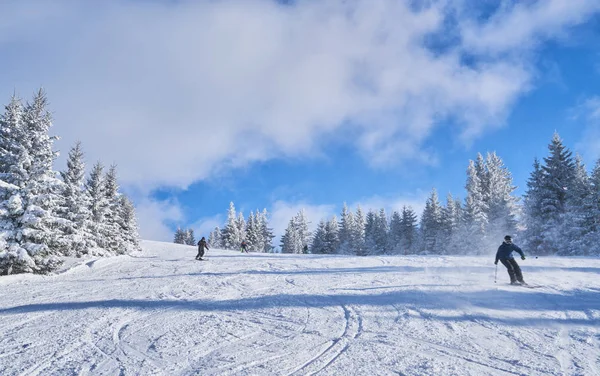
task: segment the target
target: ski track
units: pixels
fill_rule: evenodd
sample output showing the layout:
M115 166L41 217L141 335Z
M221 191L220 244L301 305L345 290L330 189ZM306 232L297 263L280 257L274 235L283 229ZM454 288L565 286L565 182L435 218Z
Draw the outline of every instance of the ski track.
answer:
M71 269L52 276L0 276L0 375L58 375L374 375L600 375L600 259L549 258L521 264L527 280L542 287L534 289L516 288L507 284L503 269L498 270L498 283L494 284L492 258L436 256L384 256L356 257L317 255L272 255L210 250L207 263L194 261L195 248L158 242L144 242L144 251L132 256L76 261Z

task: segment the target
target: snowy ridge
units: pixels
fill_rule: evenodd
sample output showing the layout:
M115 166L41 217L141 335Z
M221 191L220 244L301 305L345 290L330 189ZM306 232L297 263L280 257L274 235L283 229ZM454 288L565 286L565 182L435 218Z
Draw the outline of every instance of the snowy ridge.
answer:
M142 243L143 251L127 256L85 260L64 273L50 276L28 275L0 277L0 370L2 375L359 375L597 375L600 368L600 260L592 258L539 258L521 262L526 281L543 286L534 290L510 285L504 268L498 267L498 282L494 283L493 257L423 256L361 256L250 254L210 249L207 262L194 261L195 247L148 241Z

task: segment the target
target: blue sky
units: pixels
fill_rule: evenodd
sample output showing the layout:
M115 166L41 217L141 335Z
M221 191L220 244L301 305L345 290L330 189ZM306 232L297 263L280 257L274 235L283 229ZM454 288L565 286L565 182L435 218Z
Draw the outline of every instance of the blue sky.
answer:
M123 189L134 198L144 239L170 240L176 226L193 227L200 235L224 221L229 200L243 211L266 208L273 213L272 225L280 233L297 210L304 207L313 223L325 216L339 213L342 203L394 210L407 203L420 211L429 192L435 186L443 199L448 191L463 199L466 165L479 152L496 151L511 171L522 195L535 156L542 158L555 129L573 151L581 153L590 167L600 155L600 3L592 0L502 1L469 2L430 1L425 5L396 0L346 1L296 1L283 4L270 0L166 1L149 2L114 0L92 5L83 2L29 0L0 3L0 43L0 84L6 103L14 90L27 99L39 85L47 89L55 120L54 132L62 137L57 146L64 156L75 140L81 140L90 165L97 160L118 164Z

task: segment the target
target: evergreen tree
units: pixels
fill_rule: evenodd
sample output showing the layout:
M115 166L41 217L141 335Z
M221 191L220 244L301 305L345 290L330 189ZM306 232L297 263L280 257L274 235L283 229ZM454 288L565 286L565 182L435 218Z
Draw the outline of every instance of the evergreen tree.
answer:
M337 219L334 215L326 224L325 229L325 244L326 254L334 254L338 252L339 246L339 227Z
M246 224L244 216L242 212L241 211L238 215L236 222L238 234L239 234L237 245L238 250L241 246L242 241L246 240Z
M281 248L283 253L293 253L298 254L305 253L305 249L310 248L310 239L311 235L308 229L308 223L306 218L304 209L301 209L293 219L291 219L282 238Z
M411 207L403 206L402 212L401 225L401 239L400 248L404 254L412 254L416 253L418 244L418 239L417 214Z
M104 178L104 192L107 204L101 228L101 232L103 239L104 248L110 252L116 254L126 254L126 249L120 224L123 220L120 218L121 210L121 197L117 180L116 165L111 165Z
M125 195L120 195L120 205L121 215L119 216L120 220L119 224L121 228L122 237L124 241L124 245L127 253L135 251L140 251L141 249L139 242L139 236L137 219L134 206L130 199Z
M186 232L179 227L178 227L175 233L174 238L174 243L179 244L185 244L186 236Z
M89 231L89 223L91 214L89 208L89 196L84 192L85 166L83 159L83 152L81 148L81 143L77 142L74 147L70 150L67 161L67 170L61 173L64 184L64 189L62 193L64 200L64 204L59 213L60 217L66 220L65 237L67 241L68 256L74 254L79 256L88 253L89 248L94 247L93 236Z
M64 223L58 216L58 208L63 205L61 193L63 186L62 182L58 179L52 167L57 154L52 149L55 138L49 135L49 130L52 125L51 116L47 109L47 100L45 94L41 89L35 96L32 102L26 106L23 115L23 138L21 144L30 158L28 162L18 164L25 167L24 171L28 176L19 193L23 211L15 223L16 235L20 249L26 251L28 256L35 262L35 268L31 268L29 262L21 262L17 269L24 271L47 272L58 266L62 262L55 256L66 253L65 244L63 237ZM19 255L26 256L23 252L19 251ZM26 257L18 257L22 260Z
M439 254L442 243L443 231L442 233L441 215L442 209L438 197L437 192L434 188L426 202L425 208L422 215L420 228L422 241L421 248L421 252L428 254Z
M389 241L389 249L392 254L400 254L402 251L402 218L397 211L393 211L390 222Z
M367 254L367 250L365 244L365 217L363 213L360 205L357 205L357 209L353 219L353 226L350 235L351 242L350 245L350 250L351 254L362 256Z
M326 222L323 220L321 220L318 225L314 235L311 247L311 254L327 254L327 235Z
M248 244L248 249L252 251L257 251L260 247L260 227L258 222L258 218L256 218L254 212L250 212L246 226L246 231L245 229L246 236L246 240Z
M347 206L345 202L343 205L339 227L338 237L339 243L337 253L342 254L351 254L352 238L353 231L355 227L354 222L354 216Z
M442 234L444 239L443 244L440 245L441 254L455 254L459 252L459 247L460 241L459 232L461 224L461 208L460 201L454 200L452 194L448 193L445 207L442 208L441 217Z
M538 159L536 158L533 165L534 169L531 174L527 182L527 190L524 196L523 219L523 223L525 227L524 234L524 247L530 252L534 254L544 254L543 222L542 219L542 191L544 184L544 175Z
M575 171L575 164L573 160L572 153L563 145L562 141L556 132L549 146L550 155L544 159L544 163L542 169L544 176L541 192L542 235L543 240L542 249L549 254L556 254L561 250L566 248L568 240L564 236L567 193L574 179Z
M389 225L387 215L384 208L381 208L377 217L375 231L375 248L377 254L383 254L387 253L389 245L388 238L389 240Z
M590 244L589 253L591 255L600 256L600 159L598 159L590 176L591 194L590 200L591 204L591 208L590 217L594 219L591 224L590 232L588 234L586 243Z
M243 234L241 231L240 224L236 215L235 207L233 202L230 202L230 207L229 207L227 223L226 224L221 237L222 241L222 245L225 249L234 250L238 250L243 239Z
M104 166L98 161L93 167L86 181L85 186L86 193L88 197L90 215L89 230L96 247L105 248L106 246L104 236L105 217L109 204L105 193L104 172ZM93 254L103 254L102 250L96 248L90 251Z
M593 240L589 235L594 231L596 218L594 216L593 187L582 160L578 155L575 162L575 173L566 197L566 209L563 234L566 240L562 249L561 248L558 254L576 256L590 256L590 250L593 245L590 241Z
M368 254L376 254L376 234L377 218L377 214L371 208L367 213L366 217L365 226L365 247Z
M467 181L466 185L467 195L465 202L464 217L464 226L461 232L464 240L464 248L468 253L483 254L486 241L486 231L488 223L488 206L485 200L487 194L485 193L486 179L485 171L482 171L481 162L476 163L471 160L467 170ZM479 154L478 160L482 157Z
M216 226L213 231L209 234L208 241L209 246L212 248L221 248L223 247L221 237L221 233L222 233L219 227L217 226Z
M192 246L196 245L196 241L194 231L194 230L190 228L186 231L185 238L185 244L188 245L192 245Z
M487 207L488 229L485 231L489 238L490 244L486 244L487 248L494 249L504 236L508 234L515 234L517 227L517 217L518 213L517 198L512 194L516 188L512 183L512 175L504 165L503 161L494 153L488 153L486 161L487 180L488 190Z
M269 227L268 218L268 211L264 208L259 217L259 221L261 243L260 252L272 252L274 248L272 242L275 236L273 232L273 229Z

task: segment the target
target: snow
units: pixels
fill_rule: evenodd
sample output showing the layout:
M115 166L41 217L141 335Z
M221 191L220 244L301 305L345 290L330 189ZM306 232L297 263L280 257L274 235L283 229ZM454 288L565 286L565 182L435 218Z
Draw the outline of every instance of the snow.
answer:
M147 241L142 243L143 252L109 258L81 259L67 270L51 276L19 275L0 277L0 375L417 375L600 375L600 260L592 258L530 258L520 262L526 282L542 287L533 289L508 285L507 272L498 265L498 282L494 283L493 257L410 256L377 256L361 257L322 255L248 254L210 249L207 262L194 261L195 247Z

